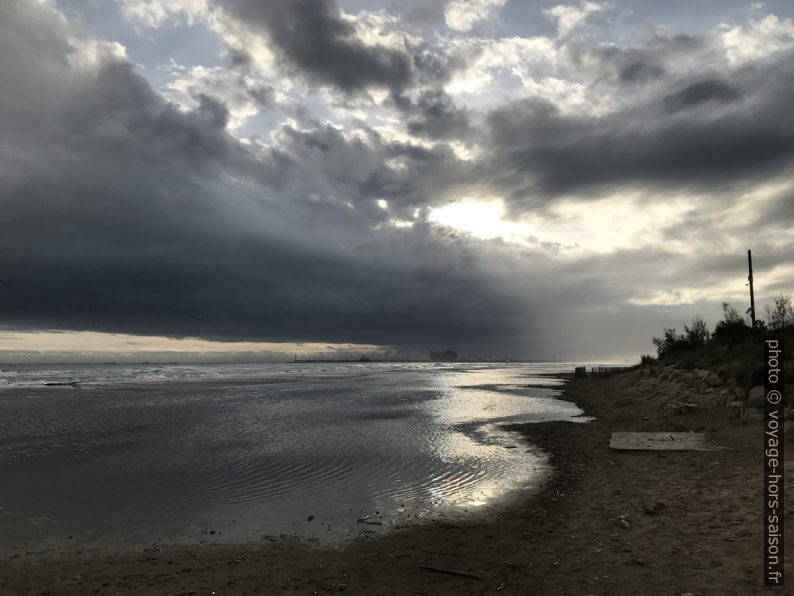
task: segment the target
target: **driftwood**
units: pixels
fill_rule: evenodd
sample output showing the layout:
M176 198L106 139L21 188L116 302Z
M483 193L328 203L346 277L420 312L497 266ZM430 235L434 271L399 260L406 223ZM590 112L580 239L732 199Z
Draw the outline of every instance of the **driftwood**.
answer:
M445 574L472 579L479 581L484 581L482 577L474 574L460 571L452 570L445 569L436 567L423 565L418 565L421 569L437 573Z
M81 383L81 381L72 381L68 382L46 382L45 385L48 386L70 386L75 387Z
M671 400L670 404L671 403L682 406L692 408L698 408L698 405L696 404L687 403L675 400Z
M357 519L357 523L367 524L372 525L383 525L385 524L381 521L375 520L371 520L372 516L368 515Z

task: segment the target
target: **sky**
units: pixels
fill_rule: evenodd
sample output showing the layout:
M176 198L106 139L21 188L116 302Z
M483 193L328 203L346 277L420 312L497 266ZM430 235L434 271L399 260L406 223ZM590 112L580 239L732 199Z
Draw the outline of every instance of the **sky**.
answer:
M753 251L757 308L794 286L794 6L789 2L584 1L568 3L504 0L293 0L21 0L0 5L0 361L49 359L136 358L142 352L186 359L316 357L416 357L447 347L466 357L601 360L639 357L665 326L680 328L697 313L713 325L724 301L747 308L747 248Z

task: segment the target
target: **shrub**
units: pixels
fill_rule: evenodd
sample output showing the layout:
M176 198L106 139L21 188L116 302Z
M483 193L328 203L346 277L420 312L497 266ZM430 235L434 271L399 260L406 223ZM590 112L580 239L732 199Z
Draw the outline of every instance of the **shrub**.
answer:
M664 328L662 337L652 339L657 350L659 362L671 364L686 370L701 368L719 372L724 378L732 377L739 387L747 388L764 384L764 339L767 329L785 337L787 343L794 346L794 316L791 296L782 293L775 301L774 306L768 309L768 328L761 319L756 321L756 328L752 328L745 317L728 303L723 303L723 319L716 324L712 335L703 321L697 315L684 329L684 333L679 333L673 328ZM785 370L790 371L794 366L794 350L787 350L785 356ZM647 355L642 357L642 363L649 363L653 360ZM787 403L794 401L788 393ZM786 378L794 378L793 373Z
M680 353L683 351L694 348L698 348L706 345L711 337L705 322L699 316L695 316L692 320L691 324L684 327L685 334L678 334L675 328L664 328L662 338L653 337L652 342L657 348L657 353L659 358L669 357Z
M738 310L727 302L722 302L723 318L723 322L728 325L747 326L743 317L739 314Z
M653 343L657 348L657 353L660 358L671 355L685 345L686 339L684 335L677 333L675 328L663 328L663 336L660 338L655 337L651 339Z
M697 347L705 345L710 340L710 333L706 324L698 315L692 318L691 326L684 325L684 329L686 337L686 341L689 347Z
M722 339L735 340L747 336L751 329L745 320L733 306L725 302L722 305L723 315L723 319L718 322L712 335L714 339Z
M642 366L650 365L654 365L657 361L657 359L652 356L648 354L643 354L645 355L641 355L640 364Z
M766 316L767 320L767 324L770 330L781 331L790 326L794 326L794 307L792 307L792 298L790 294L781 294L775 298L773 307L768 304L765 307Z
M743 360L735 365L733 376L738 386L751 387L758 385L763 385L764 381L764 366L756 360Z

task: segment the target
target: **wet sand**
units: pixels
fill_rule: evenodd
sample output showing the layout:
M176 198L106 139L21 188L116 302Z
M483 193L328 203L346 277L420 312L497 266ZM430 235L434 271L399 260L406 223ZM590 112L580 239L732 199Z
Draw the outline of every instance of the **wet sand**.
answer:
M242 547L223 545L163 549L152 547L135 553L59 550L46 553L17 554L0 562L0 594L284 594L318 594L336 592L364 594L735 594L775 593L762 586L761 563L762 529L760 425L744 426L711 413L667 418L657 406L633 396L634 372L609 379L572 380L564 395L597 419L587 424L548 422L513 427L549 452L557 473L537 495L530 495L493 519L448 523L440 522L353 541L343 548L321 548L288 540L270 539ZM731 450L715 452L616 452L607 448L611 431L664 430L706 432ZM793 516L789 509L786 542L791 547ZM790 553L785 562L790 585L794 581ZM786 485L790 492L794 470L789 464ZM789 440L786 460L794 463L794 451Z

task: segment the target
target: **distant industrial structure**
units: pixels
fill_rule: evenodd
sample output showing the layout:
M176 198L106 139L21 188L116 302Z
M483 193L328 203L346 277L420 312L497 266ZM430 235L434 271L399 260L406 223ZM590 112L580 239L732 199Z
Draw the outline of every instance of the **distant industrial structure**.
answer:
M438 362L456 362L458 358L457 352L450 350L446 350L444 351L430 351L430 357L431 361Z

